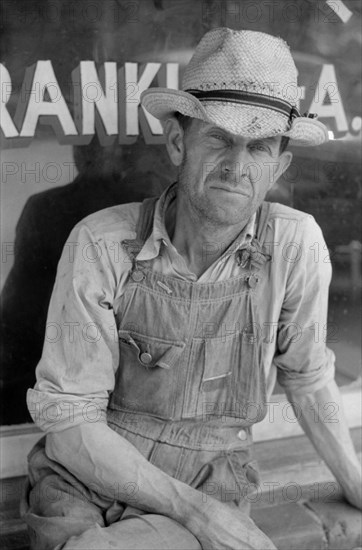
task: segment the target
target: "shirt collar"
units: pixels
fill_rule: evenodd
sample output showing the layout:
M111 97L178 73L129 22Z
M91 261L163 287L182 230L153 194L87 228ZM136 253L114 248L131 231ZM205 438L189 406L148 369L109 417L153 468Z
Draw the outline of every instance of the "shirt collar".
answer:
M155 258L159 255L161 246L168 246L170 243L170 238L166 230L165 221L166 212L169 207L174 207L177 194L177 182L169 185L161 195L159 199L156 203L153 222L153 226L151 234L145 242L136 259L140 261L150 260ZM255 234L256 212L251 217L246 225L235 240L231 244L223 256L228 256L235 252L247 243L251 241Z

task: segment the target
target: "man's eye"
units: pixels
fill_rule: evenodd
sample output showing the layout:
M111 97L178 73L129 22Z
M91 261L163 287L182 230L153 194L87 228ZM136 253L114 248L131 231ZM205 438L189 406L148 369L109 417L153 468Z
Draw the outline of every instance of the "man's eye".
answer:
M224 142L226 143L227 141L227 139L221 134L211 134L211 137Z
M266 152L270 152L270 150L268 146L262 143L252 143L254 144L250 144L250 148L256 150Z

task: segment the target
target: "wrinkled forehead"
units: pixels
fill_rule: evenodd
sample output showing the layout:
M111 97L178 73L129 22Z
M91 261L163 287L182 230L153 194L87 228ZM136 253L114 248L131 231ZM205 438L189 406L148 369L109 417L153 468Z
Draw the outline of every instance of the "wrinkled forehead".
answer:
M206 122L196 118L191 118L190 123L187 129L200 135L207 135L215 131L223 135L227 138L232 142L238 144L245 144L255 142L265 142L272 146L279 147L282 137L281 135L260 138L256 137L246 137L231 133L223 128L212 123Z

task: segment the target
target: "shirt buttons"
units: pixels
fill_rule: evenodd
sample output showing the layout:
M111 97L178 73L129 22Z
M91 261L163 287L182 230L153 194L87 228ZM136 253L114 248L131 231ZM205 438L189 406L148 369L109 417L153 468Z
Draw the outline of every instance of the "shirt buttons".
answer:
M238 432L237 437L241 440L246 440L247 438L247 434L245 430L243 429L242 429Z
M147 365L149 365L152 361L152 355L147 352L142 352L139 357L142 364Z
M131 277L135 282L141 282L144 278L145 276L143 272L139 270L136 270L132 272Z

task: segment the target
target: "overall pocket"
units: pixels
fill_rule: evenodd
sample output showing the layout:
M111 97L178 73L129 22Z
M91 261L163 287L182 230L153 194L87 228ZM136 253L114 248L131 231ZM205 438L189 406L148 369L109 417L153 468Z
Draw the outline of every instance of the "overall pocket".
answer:
M110 401L110 407L152 415L164 419L172 418L175 405L177 380L177 363L185 346L184 342L174 342L147 336L136 332L122 329L118 331L120 351L120 362L116 377L115 388Z
M235 485L237 488L238 497L235 502L240 508L244 508L246 513L250 508L251 504L258 501L261 495L261 479L257 462L255 459L245 460L245 456L244 452L237 451L227 454L227 459L234 478Z
M233 417L250 421L254 423L262 413L263 391L265 384L263 366L259 360L260 356L259 351L260 343L259 339L252 330L246 329L235 334L217 338L212 338L204 340L204 367L198 397L198 413L202 413L206 418L210 415L220 417Z
M210 496L217 499L222 502L237 506L248 514L250 507L250 503L256 501L260 494L260 479L255 461L251 460L251 456L250 450L246 449L238 451L218 453L213 457L208 458L201 454L201 457L206 459L200 468L200 463L196 462L195 466L196 474L192 479L183 479L181 480L189 484L194 488L204 493L206 499Z

